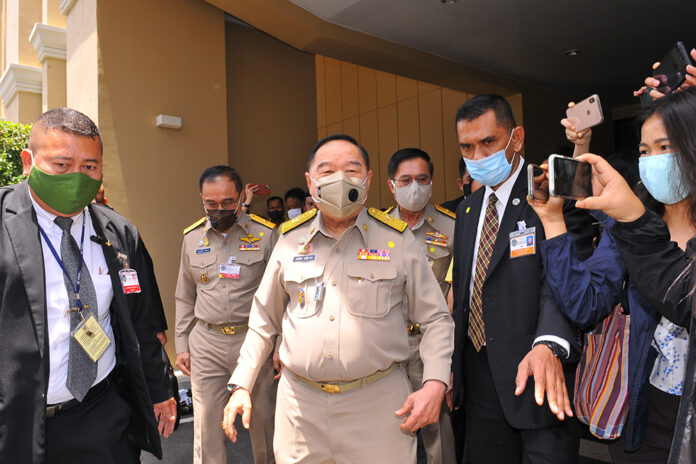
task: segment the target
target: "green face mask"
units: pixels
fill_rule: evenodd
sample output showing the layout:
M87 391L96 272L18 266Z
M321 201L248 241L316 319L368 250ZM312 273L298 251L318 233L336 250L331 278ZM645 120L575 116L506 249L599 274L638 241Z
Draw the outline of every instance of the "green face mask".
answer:
M34 164L28 178L28 183L36 195L50 208L63 214L72 214L81 210L94 199L102 183L102 179L96 180L81 172L56 175L46 173Z

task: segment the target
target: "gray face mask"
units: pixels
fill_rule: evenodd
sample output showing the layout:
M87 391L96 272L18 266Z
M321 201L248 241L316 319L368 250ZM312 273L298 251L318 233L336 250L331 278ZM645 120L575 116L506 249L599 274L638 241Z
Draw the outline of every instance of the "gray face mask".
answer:
M402 187L397 187L393 181L390 181L394 187L395 191L395 199L399 205L409 211L416 212L423 210L427 204L431 197L432 183L426 185L422 185L415 181L412 181L408 186Z
M312 197L318 209L326 214L338 219L342 219L351 215L360 208L367 198L367 190L365 185L367 181L367 177L361 181L349 176L343 171L339 171L319 179L310 178L314 183L317 188L317 197Z

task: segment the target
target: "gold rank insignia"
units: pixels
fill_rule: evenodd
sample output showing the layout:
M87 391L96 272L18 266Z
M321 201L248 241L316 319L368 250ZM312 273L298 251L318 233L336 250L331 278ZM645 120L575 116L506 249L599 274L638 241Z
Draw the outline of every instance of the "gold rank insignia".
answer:
M187 234L201 225L206 221L206 217L203 217L185 229L184 228L183 234L185 235Z
M275 228L275 224L274 223L254 214L249 213L248 215L250 219L271 229Z
M280 233L284 234L306 222L313 218L318 211L314 208L298 216L291 220L285 222L280 225Z
M407 223L396 218L374 207L370 207L368 210L368 214L380 222L402 233L407 227Z
M434 205L437 210L442 213L454 219L456 219L456 213L453 212L443 207L438 205Z
M299 289L298 294L298 303L301 309L303 309L305 305L305 293L303 289Z
M201 275L201 280L203 283L207 283L208 281L208 277L206 273L204 272L202 272Z
M393 210L394 210L394 206L391 206L385 210L385 213L388 214Z
M254 237L253 234L250 234L246 236L248 237L240 237L241 242L242 241L250 244L258 241L262 239L259 237Z

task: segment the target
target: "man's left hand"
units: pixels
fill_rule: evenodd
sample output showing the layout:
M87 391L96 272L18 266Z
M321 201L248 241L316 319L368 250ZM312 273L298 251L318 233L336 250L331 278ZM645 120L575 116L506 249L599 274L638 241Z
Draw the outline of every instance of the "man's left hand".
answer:
M529 376L533 376L535 384L535 399L539 407L543 405L545 393L547 398L551 412L563 421L566 415L572 417L573 415L567 391L563 369L560 360L554 355L549 347L543 344L538 344L528 353L518 366L515 395L519 396L524 392Z
M422 388L414 392L409 395L401 408L394 413L398 416L404 416L411 413L401 424L401 429L413 434L423 427L437 422L440 414L440 410L446 389L446 385L442 382L437 380L429 380L424 383Z
M175 398L171 397L166 401L154 404L154 414L158 424L158 429L160 434L167 438L170 436L174 429L177 415L177 404Z
M157 338L160 342L162 346L165 346L168 340L166 335L164 331L160 331L162 332L157 332L156 335Z

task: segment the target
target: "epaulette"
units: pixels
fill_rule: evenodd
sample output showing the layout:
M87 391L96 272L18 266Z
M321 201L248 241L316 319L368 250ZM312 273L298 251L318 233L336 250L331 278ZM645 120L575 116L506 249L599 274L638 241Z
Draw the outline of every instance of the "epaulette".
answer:
M275 224L272 222L254 214L249 213L248 215L252 220L265 226L271 229L275 229Z
M188 227L184 229L183 234L184 235L195 229L205 222L207 217L203 217Z
M456 213L453 212L439 205L434 205L437 210L442 213L454 219L456 219Z
M394 206L390 206L392 207L387 208L384 212L387 214L389 214L394 208Z
M368 210L368 214L377 220L394 229L400 232L404 231L408 225L407 223L388 214L374 207L370 207Z
M290 220L285 222L280 225L280 231L281 235L297 227L311 219L317 214L317 210L314 208Z

